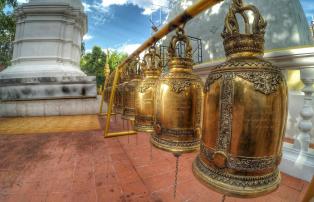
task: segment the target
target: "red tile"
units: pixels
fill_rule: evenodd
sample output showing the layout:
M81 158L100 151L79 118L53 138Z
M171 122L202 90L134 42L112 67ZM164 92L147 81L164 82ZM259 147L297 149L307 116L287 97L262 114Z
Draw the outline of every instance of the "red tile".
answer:
M305 195L306 194L309 187L309 183L308 182L304 182L304 185L302 190L299 195L298 200L298 201L302 201L304 199Z
M281 176L282 176L282 180L281 184L285 185L289 187L298 190L296 191L300 191L302 190L304 185L304 181L282 173Z
M71 178L57 178L56 180L52 182L51 189L50 188L49 192L69 192L73 190L73 179Z
M173 185L174 183L174 175L168 174L163 174L161 175L155 176L150 178L144 179L144 183L145 183L149 191L152 192L157 191L162 189L167 188Z
M133 182L125 184L122 185L122 189L124 194L127 198L137 196L142 196L147 197L149 193L148 189L146 187L142 181L137 181Z
M99 188L97 188L97 197L99 202L107 202L120 201L124 199L124 196L121 187L117 185L118 186L107 186Z
M71 201L76 202L96 202L97 200L97 198L95 190L91 191L77 192L73 192L72 194Z
M281 185L272 195L280 198L285 201L289 202L293 202L297 201L298 197L300 193L301 192L299 192L294 189L284 185Z
M182 197L180 193L176 193L176 198L174 198L174 191L172 186L169 187L152 193L151 196L151 200L154 201L160 201L169 202L182 201L184 200L183 195Z
M72 198L72 193L70 192L59 192L55 193L49 193L47 197L46 202L70 202L72 200L71 196Z

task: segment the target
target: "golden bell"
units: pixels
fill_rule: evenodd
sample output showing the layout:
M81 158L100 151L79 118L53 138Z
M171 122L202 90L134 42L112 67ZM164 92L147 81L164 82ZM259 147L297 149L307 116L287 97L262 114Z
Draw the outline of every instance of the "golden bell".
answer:
M135 127L134 125L135 130L142 132L149 132L149 133L154 131L154 122L153 118L154 112L154 98L156 86L156 82L157 82L161 73L161 60L160 56L156 52L156 47L151 47L148 53L144 56L142 64L141 64L144 75L143 79L138 86L136 91L135 106L135 114L136 112L135 121Z
M127 74L126 76L125 71L121 71L121 75L118 86L117 85L116 96L116 110L115 110L117 114L122 114L123 112L123 107L124 109L123 102L123 93L124 85L126 84L127 80Z
M282 154L282 147L287 115L287 88L285 80L279 69L263 59L264 45L264 38L266 23L256 7L251 5L243 5L242 1L238 0L233 2L225 20L225 27L222 34L227 61L212 70L207 79L204 90L205 95L203 115L203 128L200 153L193 163L193 171L195 176L206 185L228 196L243 197L257 197L272 192L280 185L280 174L278 168ZM240 33L239 25L235 14L244 17L245 27L245 34ZM252 11L254 15L254 21L251 28L246 11Z
M132 60L127 68L129 82L125 85L124 84L123 95L123 103L124 105L122 118L124 119L131 120L135 120L135 95L137 87L139 84L141 80L141 69L139 64L139 60L140 59L136 58Z
M105 102L108 103L109 103L111 91L114 78L115 72L115 70L110 73L108 82L106 87L104 88L106 89L105 92Z
M201 121L202 91L203 85L201 79L196 75L192 73L193 62L192 57L192 48L189 40L185 34L184 36L184 30L180 27L175 35L171 40L168 52L170 60L168 64L169 68L169 73L163 74L157 84L156 89L155 120L155 133L152 134L151 141L153 145L161 149L175 153L191 152L199 148L199 145L201 133ZM178 43L185 44L185 55L181 56L177 55L176 48Z

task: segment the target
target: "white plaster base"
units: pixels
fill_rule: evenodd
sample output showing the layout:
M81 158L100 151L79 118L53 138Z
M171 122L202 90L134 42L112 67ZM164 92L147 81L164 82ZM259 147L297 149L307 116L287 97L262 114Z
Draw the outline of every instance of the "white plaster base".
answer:
M0 117L14 117L19 116L17 117L26 116L47 116L70 115L96 114L99 111L100 95L96 98L76 99L69 99L47 100L21 101L0 102ZM106 106L104 105L104 111L106 111Z
M283 150L283 154L282 161L279 167L280 170L285 173L291 176L310 182L312 178L314 175L314 150L312 149L311 149L307 152L302 153L298 150L294 149L292 144L286 143L284 143Z

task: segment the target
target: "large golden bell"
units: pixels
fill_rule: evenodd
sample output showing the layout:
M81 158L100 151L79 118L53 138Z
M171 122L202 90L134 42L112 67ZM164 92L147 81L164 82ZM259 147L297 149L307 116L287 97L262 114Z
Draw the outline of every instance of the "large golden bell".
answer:
M124 119L131 120L135 120L135 96L137 87L139 84L141 80L141 76L142 76L138 58L132 60L127 68L129 82L125 85L124 84L123 95L123 105L124 105L122 118Z
M193 63L192 56L192 48L189 39L185 36L182 28L178 28L176 35L172 39L168 51L169 57L170 59L168 64L169 68L169 72L161 76L156 88L155 122L155 133L152 134L151 141L153 145L164 150L176 153L190 152L199 148L199 144L201 133L201 114L202 92L203 85L201 79L196 75L192 73L192 67ZM185 43L185 55L181 56L177 55L176 48L178 43Z
M141 65L144 76L143 80L140 83L136 91L135 106L135 112L136 114L135 119L135 123L134 127L136 131L147 132L149 133L154 131L154 122L153 118L154 112L154 99L155 95L156 83L158 80L161 73L161 60L160 56L156 52L155 47L151 47L148 53L144 56L143 61Z
M218 66L211 71L206 82L204 91L205 95L203 117L203 130L200 153L193 163L193 172L203 183L226 195L238 197L256 197L274 191L280 184L280 174L278 168L282 154L282 145L285 129L287 114L287 87L284 78L279 69L263 59L264 45L264 38L266 23L255 6L243 5L242 1L238 0L233 2L225 21L225 28L222 35L227 58L226 62ZM245 22L245 34L240 34L236 13L243 17ZM252 11L254 15L253 27L249 26L247 11Z

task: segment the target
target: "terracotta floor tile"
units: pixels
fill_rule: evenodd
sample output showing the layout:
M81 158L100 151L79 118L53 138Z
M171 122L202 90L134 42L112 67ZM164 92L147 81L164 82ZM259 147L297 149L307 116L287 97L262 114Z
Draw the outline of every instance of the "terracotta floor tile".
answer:
M150 192L154 192L162 189L167 188L173 185L174 181L174 174L168 174L169 173L165 174L159 175L145 179L144 178L144 182Z
M290 176L286 174L282 173L281 176L282 176L282 180L281 184L285 185L289 187L297 190L300 191L302 190L304 185L304 181Z
M52 182L51 189L50 188L49 192L71 192L73 189L73 178L64 178L60 177L62 178L58 178Z
M171 186L165 189L162 189L158 191L152 193L150 197L152 201L157 202L161 201L166 202L171 202L182 201L184 200L183 196L179 193L176 193L176 198L174 198L174 193L173 186Z
M107 172L109 173L105 173L97 174L95 176L95 183L96 187L100 187L112 185L116 185L119 184L118 181L116 174L113 172Z
M125 184L122 185L122 190L124 194L127 198L131 197L134 198L134 196L142 196L147 197L149 194L149 192L145 185L142 181L137 181L133 182Z
M308 182L304 182L304 184L303 188L298 197L298 201L302 201L309 187L309 183Z
M293 202L297 201L298 197L300 193L296 190L287 186L283 185L281 186L274 192L273 193L274 196L278 197L283 200L289 202Z
M97 188L97 194L98 202L104 202L123 201L124 197L124 195L120 186L116 185L118 186L107 186L99 188Z
M71 133L28 136L0 136L0 155L6 156L5 160L0 159L0 163L6 170L0 169L0 202L10 201L19 202L41 201L54 202L71 201L75 202L79 201L90 202L96 201L113 202L117 201L130 202L142 202L150 201L161 202L173 201L173 188L176 158L170 153L156 149L150 145L150 136L142 133L138 134L136 143L136 136L130 136L128 141L128 137L123 137L106 139L102 138L102 131L93 132ZM192 163L198 152L180 156L178 177L177 196L176 201L186 202L221 201L221 195L209 189L200 183L193 175L191 168ZM300 201L305 192L308 183L283 174L282 184L277 191L269 195L259 198L246 200L227 197L227 201L279 202ZM19 153L19 145L23 145ZM152 149L152 159L150 153Z
M72 200L71 196L72 198L72 193L70 192L58 192L56 193L52 192L47 195L46 202L69 202Z
M73 202L96 202L97 200L97 196L95 190L93 191L76 192L74 192L72 193L71 200Z

